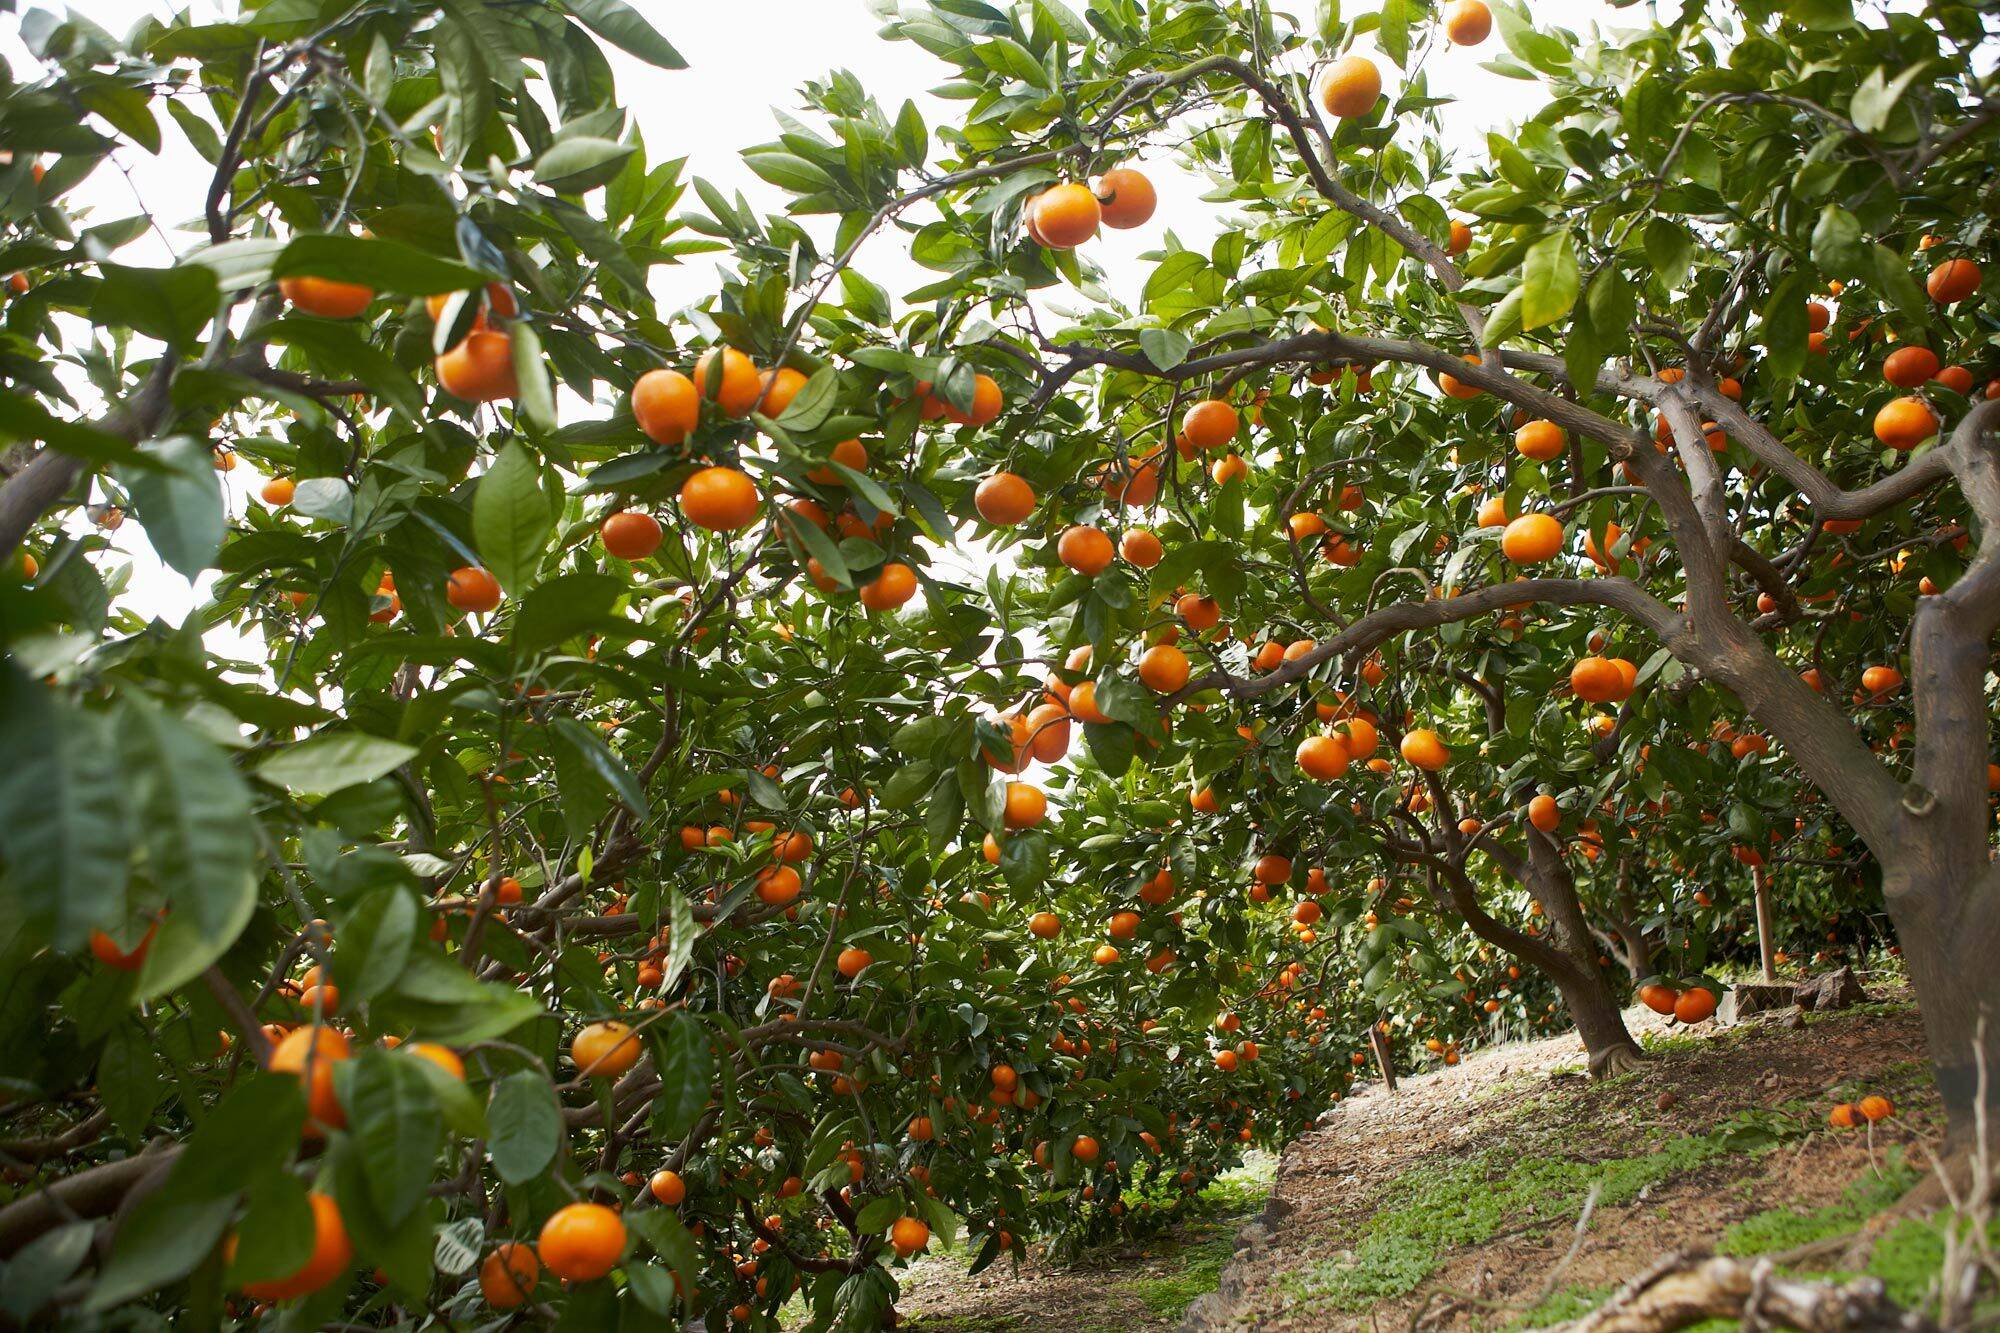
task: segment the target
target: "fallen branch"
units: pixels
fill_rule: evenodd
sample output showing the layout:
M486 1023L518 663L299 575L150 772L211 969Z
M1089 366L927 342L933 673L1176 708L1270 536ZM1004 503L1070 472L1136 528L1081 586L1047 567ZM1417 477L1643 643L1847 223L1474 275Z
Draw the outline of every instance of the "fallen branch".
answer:
M1561 1333L1667 1333L1713 1319L1740 1319L1749 1327L1781 1327L1808 1333L1889 1333L1933 1333L1939 1326L1922 1314L1904 1310L1888 1298L1882 1281L1868 1276L1842 1284L1781 1278L1769 1258L1750 1262L1722 1257L1700 1258L1674 1252L1629 1282L1595 1312L1557 1327Z

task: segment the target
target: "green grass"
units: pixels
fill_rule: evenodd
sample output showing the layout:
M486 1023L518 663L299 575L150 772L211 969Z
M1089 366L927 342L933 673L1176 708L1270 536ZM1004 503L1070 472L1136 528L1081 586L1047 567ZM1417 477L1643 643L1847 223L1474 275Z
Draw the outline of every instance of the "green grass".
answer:
M1814 1242L1855 1232L1873 1215L1893 1203L1915 1184L1920 1174L1904 1162L1899 1148L1890 1152L1882 1173L1865 1176L1850 1184L1839 1203L1806 1212L1784 1207L1766 1210L1727 1227L1716 1247L1719 1254L1750 1256L1791 1250Z
M1222 1268L1233 1252L1233 1236L1224 1236L1205 1245L1183 1251L1177 1258L1182 1267L1176 1272L1168 1276L1135 1279L1122 1286L1142 1303L1157 1317L1178 1317L1198 1298L1216 1289Z

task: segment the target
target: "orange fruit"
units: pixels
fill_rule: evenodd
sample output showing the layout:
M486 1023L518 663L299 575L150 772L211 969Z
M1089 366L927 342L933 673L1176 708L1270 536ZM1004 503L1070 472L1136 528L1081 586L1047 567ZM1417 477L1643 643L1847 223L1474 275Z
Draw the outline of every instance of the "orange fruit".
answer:
M503 318L512 318L518 314L518 304L511 289L504 283L493 281L486 284L480 302L480 313L474 317L478 322L474 327L485 327L484 320L487 309ZM453 292L431 294L424 302L432 321L440 319Z
M268 505L275 507L282 507L291 503L295 494L295 481L286 477L274 477L265 483L260 492L261 499Z
M1344 742L1352 758L1361 759L1373 754L1378 745L1379 733L1373 722L1364 717L1355 717L1345 721L1336 733Z
M1084 681L1074 687L1069 698L1068 709L1074 717L1086 723L1107 724L1113 720L1095 706L1095 681Z
M1340 737L1328 735L1314 735L1302 740L1297 748L1295 756L1299 768L1309 778L1320 781L1330 780L1344 772L1351 761L1349 749Z
M1062 705L1050 703L1037 706L1026 716L1031 749L1035 758L1045 763L1052 763L1062 758L1067 752L1070 740L1069 713Z
M1064 183L1053 187L1037 196L1029 205L1033 218L1033 232L1047 248L1070 249L1095 236L1102 218L1102 210L1097 197L1087 186L1075 183Z
M1969 396L1974 382L1973 374L1967 367L1960 365L1952 365L1942 369L1933 377L1935 382L1952 392Z
M891 1242L899 1257L908 1258L926 1248L930 1237L928 1225L918 1219L906 1216L897 1219L891 1227L890 1236Z
M1216 1067L1222 1072L1233 1072L1238 1068L1239 1060L1235 1051L1226 1048L1216 1052L1214 1059Z
M1607 703L1621 700L1629 696L1630 688L1625 675L1610 659L1594 656L1586 656L1575 663L1569 677L1571 689L1578 698L1595 703Z
M1981 283L1981 273L1977 265L1970 260L1959 258L1945 261L1932 270L1926 282L1926 289L1933 300L1939 304L1952 304L1975 294Z
M648 1188L658 1202L667 1207L677 1206L684 1200L686 1192L684 1181L678 1173L669 1169L662 1169L653 1173L649 1179Z
M1506 498L1504 494L1490 497L1481 503L1477 511L1477 524L1481 528L1505 527L1512 521L1506 511Z
M1114 557L1114 549L1110 538L1100 528L1078 525L1067 529L1058 540L1057 552L1060 562L1076 573L1089 577L1095 577L1109 567Z
M1561 550L1564 530L1559 522L1547 514L1535 513L1516 518L1505 527L1501 542L1502 552L1509 560L1522 564L1537 563L1551 558Z
M1043 911L1035 913L1029 920L1029 931L1036 937L1045 940L1054 939L1060 934L1061 926L1060 919L1052 912Z
M1175 603L1175 613L1194 631L1198 633L1211 629L1220 621L1220 605L1211 597L1194 593L1181 594Z
M1450 753L1434 730L1420 728L1405 734L1400 746L1400 752L1405 761L1420 769L1434 771L1441 769L1449 762Z
M603 1205L581 1202L563 1206L544 1223L537 1246L542 1263L557 1277L570 1282L594 1280L608 1273L621 1257L626 1243L626 1227L618 1213Z
M1873 431L1878 441L1889 448L1906 452L1938 432L1940 424L1937 417L1921 399L1914 396L1906 396L1891 400L1878 410L1873 423Z
M733 531L748 526L755 518L761 500L754 482L739 469L723 466L707 466L686 477L680 492L680 501L684 515L693 523L713 531Z
M1101 1148L1095 1139L1086 1135L1079 1135L1074 1140L1071 1147L1071 1155L1075 1160L1088 1164L1096 1161Z
M1639 1000L1654 1012L1664 1015L1674 1014L1679 994L1673 987L1658 983L1650 983L1640 987L1638 993Z
M1008 782L1005 788L1003 821L1006 828L1013 830L1030 828L1040 824L1047 815L1047 799L1043 792L1032 784L1020 782Z
M479 1287L488 1305L497 1310L514 1309L529 1299L538 1283L541 1265L532 1247L523 1243L509 1242L498 1246L486 1257L479 1270Z
M1856 1105L1856 1109L1865 1120L1872 1122L1879 1121L1893 1115L1895 1108L1890 1099L1880 1095L1871 1094L1862 1098Z
M1902 388L1915 388L1931 380L1938 372L1940 365L1938 355L1927 348L1913 345L1900 348L1888 355L1883 364L1883 377L1889 384Z
M640 1060L644 1046L628 1025L612 1019L584 1026L573 1039L570 1050L571 1058L582 1073L592 1077L616 1078L630 1070Z
M1493 19L1489 7L1481 0L1451 0L1442 11L1441 16L1446 36L1452 44L1460 46L1475 46L1481 43L1490 35Z
M314 1225L314 1238L311 1253L303 1265L282 1278L244 1284L243 1293L259 1301L285 1301L319 1291L337 1279L353 1263L353 1249L338 1206L331 1196L315 1191L307 1195ZM225 1261L233 1261L237 1239L232 1235L226 1248Z
M313 1133L322 1128L343 1128L347 1121L334 1089L334 1065L351 1057L349 1043L344 1034L323 1025L309 1024L298 1028L283 1037L273 1050L267 1067L273 1072L297 1074L306 1088L308 1112L307 1133Z
M874 579L859 585L857 592L862 605L871 611L887 611L897 609L912 599L918 588L918 581L914 571L908 564L892 561L882 565Z
M361 314L374 298L374 290L364 285L311 276L280 278L278 285L281 293L287 302L305 312L327 318L346 319Z
M1703 1022L1713 1016L1717 1007L1716 997L1704 987L1695 986L1682 993L1677 1000L1674 1009L1675 1018L1683 1023L1693 1024Z
M1376 66L1364 56L1350 54L1334 62L1322 77L1319 95L1321 104L1327 113L1338 118L1354 118L1368 113L1380 99L1382 91L1382 78Z
M758 379L763 402L755 408L759 414L771 419L779 418L801 389L805 387L808 376L787 366L764 371Z
M1004 403L1003 394L995 380L983 373L975 374L975 389L972 408L969 412L962 412L947 402L938 399L941 415L958 425L984 426L1000 416Z
M635 561L649 557L661 545L663 534L659 523L648 514L637 511L621 511L607 517L600 529L600 536L607 553L624 560Z
M1182 434L1197 449L1206 451L1222 447L1232 441L1239 429L1239 419L1236 410L1227 402L1217 399L1206 399L1192 405L1183 417Z
M1541 832L1550 833L1559 827L1561 820L1561 811L1555 799L1547 794L1538 794L1529 801L1528 808L1528 818L1531 825Z
M1035 508L1036 496L1031 486L1018 475L1001 470L979 482L974 495L975 508L985 521L996 526L1012 526L1027 518Z
M1269 885L1285 884L1293 875L1293 865L1289 858L1273 853L1267 853L1260 856L1253 866L1252 872L1254 880Z
M655 443L671 446L682 444L697 426L699 415L700 397L692 380L677 370L660 368L645 372L634 384L631 395L631 406L634 419L644 434Z
M836 960L836 967L842 976L852 979L869 966L873 961L872 956L867 950L857 947L849 947L841 951Z
M123 950L112 936L101 930L93 930L89 938L89 947L94 957L105 966L122 971L137 971L142 965L158 928L157 919L148 928L144 935L130 951Z
M763 390L762 380L754 364L748 356L731 347L711 347L698 358L692 379L701 396L717 403L727 415L739 417L749 414Z
M760 901L770 906L786 906L796 900L802 889L801 877L790 865L767 866L759 872L756 883L756 891Z
M501 591L497 581L491 573L481 567L467 566L456 570L449 576L446 591L448 601L458 609L476 613L489 613L497 608L501 600Z
M1137 568L1149 569L1159 564L1164 557L1164 549L1158 537L1148 529L1133 528L1127 530L1121 537L1118 550L1122 558Z
M1178 648L1168 644L1156 644L1141 655L1138 664L1138 673L1141 681L1156 693L1170 695L1187 685L1190 670L1188 657Z
M1566 437L1563 429L1551 420L1538 419L1527 422L1514 433L1515 447L1522 456L1537 461L1548 461L1561 456L1566 446Z
M837 442L829 452L829 460L857 472L864 471L868 465L868 457L865 447L857 438ZM847 483L844 475L830 465L812 468L808 473L808 479L819 485L844 487Z
M1879 700L1898 689L1903 683L1903 674L1892 666L1871 666L1863 671L1861 679L1862 688L1870 698Z
M1157 205L1157 194L1149 178L1135 168L1119 167L1103 173L1096 182L1095 191L1104 225L1116 229L1131 229L1145 224L1154 213Z
M1473 239L1473 232L1469 225L1459 220L1454 219L1450 222L1446 248L1447 254L1454 256L1461 254L1469 249Z
M469 402L489 402L514 396L518 387L513 365L511 337L506 333L492 330L480 330L469 334L460 344L437 357L434 364L439 384L447 393Z

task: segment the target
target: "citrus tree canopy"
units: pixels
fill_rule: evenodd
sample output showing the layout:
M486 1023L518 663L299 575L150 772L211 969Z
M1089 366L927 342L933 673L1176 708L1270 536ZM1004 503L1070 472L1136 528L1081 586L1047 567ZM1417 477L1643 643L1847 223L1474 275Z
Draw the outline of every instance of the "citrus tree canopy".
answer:
M1893 947L1909 966L1958 1146L1969 1145L2000 1039L2000 873L1993 868L1991 636L2000 624L2000 390L1992 284L1995 39L1970 3L1864 10L1839 0L1617 11L1618 32L1557 31L1511 0L1404 0L1292 19L1255 0L875 0L882 36L932 55L950 124L832 73L744 161L785 203L764 214L643 141L614 88L610 47L674 77L673 8L602 0L271 0L110 32L30 7L19 25L39 64L0 83L0 268L8 277L0 393L0 943L6 972L1 1305L15 1318L208 1321L280 1312L297 1327L519 1317L609 1327L885 1323L904 1261L948 1241L982 1265L1168 1220L1248 1146L1288 1141L1376 1065L1454 1063L1465 1043L1574 1023L1596 1075L1643 1059L1620 1014L1629 994L1690 1024L1713 1015L1728 967ZM172 140L207 163L199 216L93 216L76 187ZM1525 123L1466 148L1450 47L1540 89ZM125 529L205 595L178 627L133 595ZM689 308L656 305L653 272L701 254L718 281ZM1130 284L1097 264L1105 228L1150 246ZM1165 173L1191 173L1200 198L1163 207ZM912 291L881 281L899 253L926 272Z

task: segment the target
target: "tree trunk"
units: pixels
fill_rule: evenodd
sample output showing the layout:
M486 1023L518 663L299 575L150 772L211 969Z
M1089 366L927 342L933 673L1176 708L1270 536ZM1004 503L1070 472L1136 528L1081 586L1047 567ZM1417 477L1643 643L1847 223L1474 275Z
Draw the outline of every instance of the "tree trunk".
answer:
M1636 1067L1644 1058L1643 1051L1625 1028L1621 1008L1598 961L1597 947L1582 908L1573 877L1559 847L1548 836L1530 828L1527 835L1529 852L1523 881L1542 904L1549 927L1549 940L1568 966L1550 971L1587 1049L1590 1074L1595 1078L1611 1077Z
M1774 959L1772 916L1768 880L1762 870L1753 872L1755 915L1762 981L1766 984L1775 984L1777 980Z
M1589 1074L1594 1078L1609 1078L1636 1068L1645 1058L1643 1051L1624 1026L1622 1010L1601 973L1594 969L1580 977L1552 975L1586 1050Z
M2000 870L1988 862L1969 874L1955 874L1940 865L1905 864L1884 866L1884 895L1922 1015L1938 1091L1948 1116L1947 1147L1952 1156L1961 1156L1976 1146L1980 1121L1984 1118L1989 1146L2000 1147L2000 1001L1995 995L1996 959L2000 959Z

